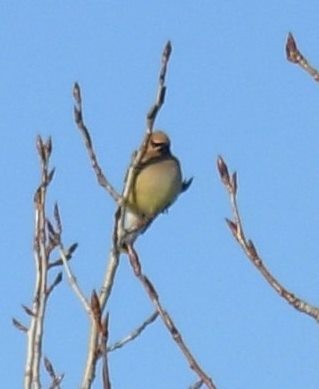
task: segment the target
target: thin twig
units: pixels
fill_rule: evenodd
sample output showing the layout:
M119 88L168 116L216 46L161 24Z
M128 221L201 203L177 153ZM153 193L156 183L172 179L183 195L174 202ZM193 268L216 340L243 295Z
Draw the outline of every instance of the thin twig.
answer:
M319 73L317 69L311 66L309 62L308 61L299 50L297 46L296 42L291 32L289 32L286 43L286 53L287 59L291 62L295 64L297 64L309 74L312 76L315 81L319 81Z
M73 88L73 95L75 102L74 109L74 113L75 121L80 131L84 141L91 163L96 175L98 181L101 186L109 193L116 203L121 204L121 197L115 189L107 179L102 170L98 162L96 154L93 147L92 141L90 136L89 131L84 122L83 116L82 105L82 101L81 92L79 84L76 81Z
M134 248L130 245L128 245L128 254L131 265L134 273L141 283L155 307L161 318L166 327L170 333L173 339L184 355L190 367L198 376L203 383L210 389L216 389L216 387L212 380L204 371L194 357L182 338L181 333L180 333L168 312L164 309L160 302L158 293L153 285L149 279L143 274L141 264L139 260L138 256Z
M64 252L63 244L60 241L59 245L60 249L59 250L60 256L62 260L67 276L70 285L76 295L79 299L87 313L91 316L91 309L90 305L80 287L79 286L75 276L74 276L72 271L69 265L69 263Z
M147 327L149 325L154 322L157 318L159 314L156 310L138 327L136 328L129 334L120 340L116 342L112 345L107 347L107 351L110 352L117 350L121 348L141 335L141 334Z
M219 156L217 160L217 167L223 183L229 195L232 209L233 220L225 219L233 235L246 255L257 269L261 273L265 279L276 292L297 310L312 317L317 321L319 321L319 308L311 305L298 297L284 287L271 273L264 264L262 259L257 250L253 242L247 238L242 225L242 222L237 202L237 177L235 172L232 176L229 175L228 168L223 158Z
M154 123L157 115L163 104L164 104L166 91L165 81L167 69L168 64L172 50L172 46L170 41L168 41L165 46L163 52L162 51L161 66L158 81L158 86L155 104L151 106L147 115L147 131L151 133L153 130Z

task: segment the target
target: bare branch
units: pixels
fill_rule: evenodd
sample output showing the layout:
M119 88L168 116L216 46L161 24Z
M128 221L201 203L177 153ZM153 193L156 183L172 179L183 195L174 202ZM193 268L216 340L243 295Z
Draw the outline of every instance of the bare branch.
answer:
M319 81L319 73L317 69L311 66L309 62L308 61L299 50L297 46L296 42L291 32L289 32L286 43L286 55L288 60L293 63L298 65L303 69L309 74L312 76L315 81Z
M160 302L158 294L154 286L151 282L142 272L142 270L137 253L134 248L130 245L128 245L128 254L131 265L134 273L141 283L155 307L161 318L166 327L170 333L173 339L184 355L189 364L190 368L197 374L201 381L203 381L208 389L217 389L213 382L211 378L206 374L194 357L182 338L182 337L173 320L166 310L163 307Z
M100 329L97 325L95 320L92 314L91 319L91 327L89 341L89 346L87 358L85 368L84 374L82 380L81 389L88 389L90 388L95 377L95 373L98 353L98 350L100 346L101 338L101 333ZM99 300L100 304L101 312L103 312L111 292L114 282L116 272L119 262L119 256L120 254L116 247L113 247L110 253L109 259L102 287L99 294Z
M162 62L158 80L158 86L156 98L154 105L151 106L147 115L147 132L151 133L153 130L154 123L157 115L163 104L164 104L166 91L165 81L167 69L168 62L172 51L172 46L170 40L166 44L162 53L162 57L161 62Z
M67 276L70 285L74 292L77 296L88 314L91 315L91 309L90 305L81 289L80 288L77 282L76 278L73 274L69 265L68 261L64 252L63 244L60 241L59 245L60 249L59 250L60 256L62 260Z
M113 246L110 252L109 259L102 287L99 296L101 312L103 312L109 297L112 289L122 247L119 237L123 235L123 217L122 206L125 205L125 201L128 197L136 176L136 170L146 150L153 129L154 123L158 113L164 102L166 88L165 81L167 66L171 51L171 45L169 41L165 47L162 56L162 61L158 83L158 89L155 103L148 112L146 121L147 127L145 136L141 146L135 154L126 174L122 196L111 196L116 200L120 207L115 213L115 217L113 235ZM107 187L107 181L100 168L97 162L89 132L83 122L81 92L78 84L76 83L73 90L74 98L76 102L75 113L75 120L82 134L94 169L101 185ZM100 336L99 329L94 319L91 322L91 328L89 344L89 349L84 374L81 385L82 389L89 389L94 379L97 359L96 355L100 340Z
M157 311L155 311L138 327L136 328L129 334L128 335L107 348L107 351L110 352L114 351L120 348L121 348L138 337L147 327L149 325L154 322L157 318L159 314Z
M233 216L233 221L226 219L226 221L233 235L246 255L257 269L261 273L265 279L276 292L297 310L312 317L317 321L319 321L319 308L311 305L305 301L296 296L285 288L271 273L264 264L253 242L247 238L243 228L238 206L237 201L237 186L226 184L220 169L220 164L225 164L228 171L228 169L226 164L222 157L218 157L217 164L221 179L229 195Z
M75 102L74 111L75 121L80 131L84 141L90 160L98 181L101 186L109 193L116 203L121 203L121 197L115 189L107 179L102 170L98 162L97 157L95 153L89 131L85 124L84 124L82 108L82 100L80 86L76 81L73 88L73 95Z

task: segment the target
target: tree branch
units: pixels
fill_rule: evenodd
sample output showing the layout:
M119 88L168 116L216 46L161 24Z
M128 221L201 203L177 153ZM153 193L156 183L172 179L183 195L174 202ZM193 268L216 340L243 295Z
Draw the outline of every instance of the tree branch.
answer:
M36 277L32 308L24 307L25 312L30 316L31 320L29 328L22 326L19 328L27 331L28 340L27 345L27 354L25 367L24 388L38 389L41 387L40 370L40 364L42 356L42 343L43 339L45 315L48 299L54 289L61 282L61 275L57 274L52 284L48 287L49 258L56 245L54 228L46 218L46 199L48 186L52 180L54 173L54 169L49 170L49 162L52 150L52 143L50 137L45 143L39 135L36 143L37 149L40 159L40 167L41 175L40 184L35 193L34 199L35 213L34 252L36 271Z
M79 84L75 81L73 89L73 95L75 102L74 109L74 113L75 121L80 131L86 147L90 160L98 181L101 186L109 193L116 203L121 204L121 197L115 189L107 179L102 170L98 162L97 157L95 153L89 131L84 122L83 116L82 105L82 101L81 92Z
M292 34L292 33L289 32L286 43L286 48L285 46L287 59L288 60L293 63L298 65L309 74L312 76L315 81L319 81L319 73L317 69L311 66L309 62L308 61L299 50L297 46L296 42Z
M147 127L145 136L141 146L136 154L134 154L132 161L127 171L122 196L118 195L109 184L97 162L89 132L83 122L82 111L82 106L79 85L75 83L73 94L76 101L75 114L75 120L83 136L90 158L93 167L98 178L99 183L107 189L113 198L120 206L115 214L112 247L110 251L108 263L103 282L99 295L99 299L101 311L103 313L112 289L122 247L119 238L125 236L123 225L123 217L122 206L125 206L125 199L127 199L134 181L136 173L136 168L143 157L151 134L153 130L154 123L158 113L164 102L166 89L165 84L165 79L167 66L171 51L171 45L169 41L165 47L162 56L162 61L158 83L158 89L155 103L148 112L146 121ZM91 318L91 328L89 340L89 347L84 374L82 380L81 389L89 389L95 377L96 364L98 359L96 353L101 341L101 333L95 321Z
M167 311L163 307L160 302L158 293L148 277L145 276L142 272L142 268L137 254L134 248L130 244L128 247L128 254L131 265L135 275L141 283L161 318L164 324L170 333L173 339L184 355L189 364L190 368L195 372L203 383L210 389L217 389L213 382L211 378L206 374L194 357L182 338L181 334L177 328L173 320Z
M217 160L217 168L222 181L229 195L232 210L233 218L232 220L226 219L227 224L236 240L248 258L274 290L292 306L299 311L312 317L317 321L319 321L319 308L311 305L305 301L296 296L282 285L271 273L264 264L262 259L257 250L253 242L247 238L243 228L238 206L237 201L237 176L235 172L230 176L227 165L220 155Z

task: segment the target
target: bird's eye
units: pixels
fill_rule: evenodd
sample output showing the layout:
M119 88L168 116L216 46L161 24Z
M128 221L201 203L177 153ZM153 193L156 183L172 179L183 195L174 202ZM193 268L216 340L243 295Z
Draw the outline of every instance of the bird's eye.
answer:
M153 148L160 148L164 146L164 143L152 141L150 143Z

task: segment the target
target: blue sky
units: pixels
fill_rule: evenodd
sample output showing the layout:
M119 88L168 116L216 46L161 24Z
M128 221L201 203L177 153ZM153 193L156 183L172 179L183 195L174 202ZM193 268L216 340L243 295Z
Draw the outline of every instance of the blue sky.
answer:
M145 272L157 286L163 304L172 315L185 340L220 389L302 388L315 389L319 387L319 353L318 326L314 320L297 312L273 292L241 252L226 227L224 217L230 217L228 198L216 172L215 159L220 153L239 176L239 203L248 237L252 238L269 268L287 288L313 304L319 304L318 218L319 177L318 158L319 86L306 74L285 60L284 45L288 31L292 31L303 53L319 66L319 3L315 1L200 1L196 2L98 1L71 1L65 2L1 2L0 41L1 53L0 92L1 141L0 145L1 213L1 329L0 373L3 387L22 387L26 338L10 325L12 315L27 323L19 304L31 304L34 276L34 263L32 253L33 221L33 194L39 179L38 160L34 146L36 134L52 135L54 147L52 163L57 170L49 195L49 206L58 200L64 225L64 243L80 242L72 266L80 284L87 294L101 285L110 243L115 205L97 184L80 137L73 122L71 89L75 80L82 86L85 118L105 173L119 191L131 153L140 143L145 127L145 114L154 99L161 51L168 38L174 47L167 78L167 98L156 125L171 134L173 152L180 158L186 178L194 175L193 185L165 215L161 216L136 244ZM197 380L159 320L133 343L110 356L111 380L115 389L168 389L185 388ZM64 279L50 299L45 332L44 351L59 372L65 372L64 388L78 388L87 346L88 321L82 307ZM109 307L111 341L119 340L152 313L152 307L123 256ZM101 388L98 379L93 388Z

